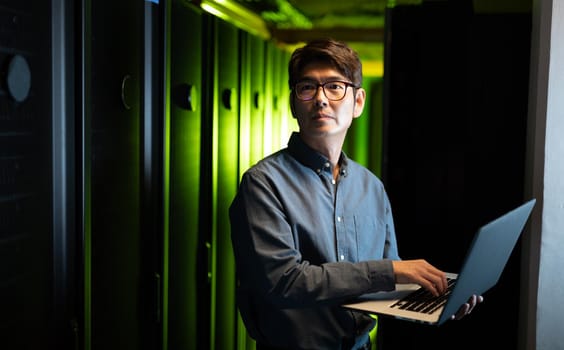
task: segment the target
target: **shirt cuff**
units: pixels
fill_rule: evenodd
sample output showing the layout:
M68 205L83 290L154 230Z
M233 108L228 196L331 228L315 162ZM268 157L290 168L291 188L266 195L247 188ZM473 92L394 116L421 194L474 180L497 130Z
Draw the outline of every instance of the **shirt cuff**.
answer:
M390 291L395 290L395 278L392 264L391 260L386 259L384 260L380 260L368 261L369 276L372 290L370 292L385 291Z

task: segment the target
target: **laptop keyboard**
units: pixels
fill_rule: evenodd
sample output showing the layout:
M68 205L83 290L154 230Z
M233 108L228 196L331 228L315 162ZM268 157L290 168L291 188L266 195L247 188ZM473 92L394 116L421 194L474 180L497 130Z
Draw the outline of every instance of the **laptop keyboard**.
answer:
M447 291L439 296L433 296L428 290L421 288L413 292L391 305L390 307L422 313L431 314L445 304L448 298L451 293L457 279L447 278L448 288L447 286Z

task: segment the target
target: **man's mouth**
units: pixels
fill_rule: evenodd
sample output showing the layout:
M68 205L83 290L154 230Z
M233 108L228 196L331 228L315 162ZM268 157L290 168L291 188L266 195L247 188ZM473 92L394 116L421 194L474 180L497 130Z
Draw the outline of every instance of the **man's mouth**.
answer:
M314 115L313 115L312 119L316 120L323 119L331 119L333 118L329 115L321 113L319 113Z

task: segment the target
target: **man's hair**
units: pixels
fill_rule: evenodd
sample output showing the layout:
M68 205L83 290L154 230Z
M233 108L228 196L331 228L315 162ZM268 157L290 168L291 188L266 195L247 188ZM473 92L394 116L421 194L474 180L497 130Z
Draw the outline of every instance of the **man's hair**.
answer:
M345 77L349 79L354 84L359 87L362 82L362 65L357 53L346 44L332 39L320 39L311 41L304 46L295 50L291 56L288 68L289 72L289 85L291 90L301 77L303 70L309 64L318 62L332 65L338 71Z

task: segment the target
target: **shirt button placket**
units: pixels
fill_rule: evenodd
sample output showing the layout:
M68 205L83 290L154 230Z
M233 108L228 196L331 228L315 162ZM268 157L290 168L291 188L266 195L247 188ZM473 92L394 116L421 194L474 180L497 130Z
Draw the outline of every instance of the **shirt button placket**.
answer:
M338 258L340 261L344 261L347 259L346 250L345 231L344 226L343 217L337 213L339 206L337 202L338 192L337 188L335 186L335 204L337 205L336 210L336 221L335 225L336 229L336 236L337 246ZM334 179L332 179L332 183L335 185ZM330 167L329 162L325 165Z
M339 258L342 262L343 261L347 258L346 257L343 251L344 242L341 241L341 234L342 230L341 229L342 221L343 221L341 216L337 216L336 220L337 222L337 237L338 245L339 245L338 249L340 253Z

